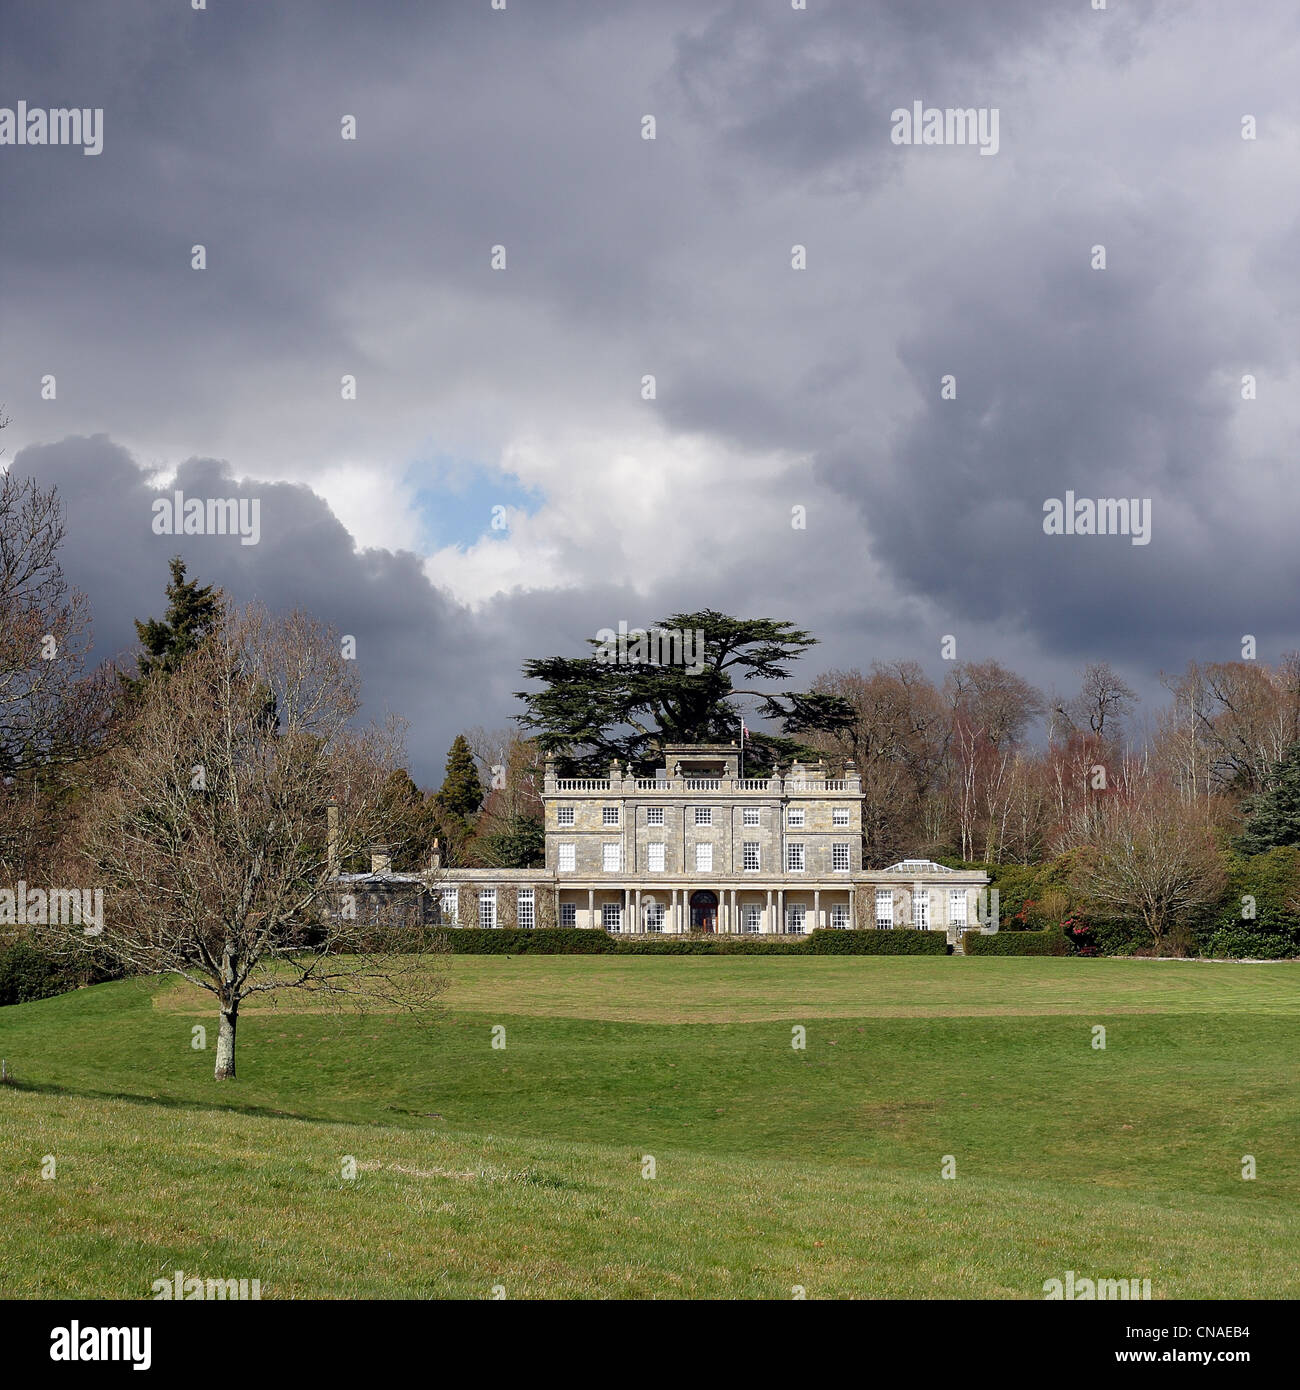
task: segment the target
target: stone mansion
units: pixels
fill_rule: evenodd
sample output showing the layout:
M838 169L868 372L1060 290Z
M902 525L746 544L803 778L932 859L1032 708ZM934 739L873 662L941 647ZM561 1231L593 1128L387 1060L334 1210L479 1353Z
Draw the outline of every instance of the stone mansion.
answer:
M851 762L842 780L796 762L784 773L750 780L739 775L739 750L733 745L664 745L663 764L652 778L632 778L615 761L607 778L561 779L548 759L544 778L545 868L532 869L463 869L434 866L425 874L393 874L385 851L373 853L371 873L340 876L365 896L418 889L424 918L469 927L580 927L616 932L804 934L816 928L863 929L904 927L945 932L955 946L964 930L977 924L977 897L989 880L983 872L955 870L926 860L907 859L884 869L863 870L860 777Z

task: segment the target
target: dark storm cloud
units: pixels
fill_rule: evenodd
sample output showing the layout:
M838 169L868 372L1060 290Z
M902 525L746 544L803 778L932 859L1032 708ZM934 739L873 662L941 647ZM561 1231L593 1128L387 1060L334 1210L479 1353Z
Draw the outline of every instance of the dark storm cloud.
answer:
M449 735L464 724L504 722L522 657L575 649L597 627L705 606L791 617L826 637L826 663L936 654L940 633L959 632L964 656L998 655L1045 683L1092 658L1127 662L1135 680L1194 655L1228 656L1242 631L1259 635L1262 655L1296 644L1296 495L1277 486L1296 441L1286 382L1297 372L1297 182L1278 153L1295 134L1294 92L1278 76L1296 18L1219 6L913 0L641 5L332 3L99 4L11 5L0 73L4 101L104 106L105 152L1 150L0 358L14 446L106 431L111 436L22 451L21 463L60 479L73 525L69 567L95 600L101 650L130 645L130 618L158 611L169 541L149 534L145 471L181 469L180 485L231 495L226 473L317 482L326 469L406 466L451 444L491 466L517 436L558 423L618 436L642 373L658 375L654 421L739 452L729 504L743 521L724 546L686 489L657 503L660 534L699 534L699 557L665 563L657 535L630 529L642 498L608 510L598 547L557 529L551 543L568 580L503 593L470 613L427 583L415 555L353 546L355 518L308 487L262 483L264 541L257 547L194 538L181 546L203 576L280 607L298 602L360 639L368 698L408 715L421 772L434 777ZM1000 154L890 144L889 112L912 102L1001 108ZM1065 493L1152 498L1153 542L1043 536L1042 503ZM1243 147L1236 124L1250 110L1263 122L1259 146ZM356 406L338 410L339 374L362 379ZM509 276L492 276L487 250L508 245ZM43 372L58 372L58 402L37 398ZM1245 371L1266 385L1256 403L1239 399ZM790 531L790 505L807 503L811 530ZM356 145L339 140L341 114L358 116ZM194 242L208 246L209 271L188 269ZM1107 244L1108 270L1088 268L1093 242ZM808 246L809 270L789 269L794 242ZM659 120L655 143L637 135L645 112ZM957 377L957 401L938 398L945 373ZM779 450L784 468L748 467Z
M379 718L392 711L411 721L408 744L416 775L437 779L445 749L458 729L484 721L480 695L500 660L490 622L476 620L428 583L414 555L359 549L325 504L306 487L237 481L223 462L197 459L184 463L167 487L154 487L125 450L100 435L23 449L13 461L14 471L57 486L65 508L68 536L62 559L69 581L91 598L96 656L128 655L137 648L133 619L162 615L170 556L183 555L191 577L220 586L238 603L260 600L280 611L301 607L338 631L355 637L367 716ZM154 500L172 498L177 489L190 498L239 498L259 501L261 536L256 544L244 545L237 536L154 534Z

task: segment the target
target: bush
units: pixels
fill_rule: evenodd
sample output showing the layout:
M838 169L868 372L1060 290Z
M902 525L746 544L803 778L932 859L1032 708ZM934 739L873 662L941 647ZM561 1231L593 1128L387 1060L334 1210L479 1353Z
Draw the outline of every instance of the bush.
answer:
M1007 956L1063 956L1069 954L1069 946L1062 931L1058 928L1042 931L1002 931L987 935L977 931L968 931L963 938L964 951L968 955Z
M72 959L51 956L22 940L0 948L0 1007L54 996L82 986L120 978L123 972L89 949Z
M780 955L802 953L807 949L806 942L798 937L733 936L704 935L662 936L657 935L620 937L610 942L613 953L626 954L664 955L773 954Z
M1300 919L1292 905L1300 895L1300 850L1283 846L1253 856L1233 852L1226 856L1227 882L1222 898L1195 924L1194 939L1201 954L1232 957L1251 956L1264 959L1278 959L1300 954ZM1255 916L1242 917L1249 901Z
M909 929L878 930L869 928L855 931L819 929L813 931L807 939L805 949L810 954L891 955L944 955L947 951L946 933L942 931L925 931Z
M600 930L578 928L498 929L458 928L439 932L453 954L575 954L692 955L837 954L944 955L947 949L945 933L900 929L891 931L816 929L807 936L643 935L616 936Z
M1242 922L1233 927L1218 928L1202 945L1203 954L1220 958L1253 959L1287 959L1300 955L1300 951L1289 934L1262 930L1250 923Z
M439 938L446 941L452 954L596 954L610 952L615 944L606 932L579 928L493 929L471 928L454 928L443 932Z

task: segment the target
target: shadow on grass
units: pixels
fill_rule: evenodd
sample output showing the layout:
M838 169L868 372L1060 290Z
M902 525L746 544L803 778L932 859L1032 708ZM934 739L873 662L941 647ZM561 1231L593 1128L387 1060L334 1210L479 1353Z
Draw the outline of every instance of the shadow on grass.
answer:
M261 1118L290 1119L303 1122L330 1124L370 1124L383 1125L384 1121L361 1121L329 1115L304 1114L246 1102L205 1101L164 1095L148 1095L125 1092L63 1086L52 1083L29 1082L10 1076L5 1080L5 1088L25 1092L73 1099L77 1098L114 1101L141 1106L158 1106L171 1109L219 1112L234 1112Z

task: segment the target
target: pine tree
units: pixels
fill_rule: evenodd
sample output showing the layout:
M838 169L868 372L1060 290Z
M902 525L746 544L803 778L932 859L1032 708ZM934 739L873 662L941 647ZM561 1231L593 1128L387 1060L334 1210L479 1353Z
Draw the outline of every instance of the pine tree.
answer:
M446 764L446 777L436 797L439 807L450 816L466 823L483 803L484 792L469 744L464 735L458 734L452 744Z
M166 589L168 605L164 619L134 620L142 650L137 659L138 679L130 684L135 688L154 675L171 671L220 625L224 598L218 588L186 579L186 563L179 555L169 561L171 580Z
M1264 790L1245 801L1246 827L1240 839L1240 848L1247 854L1261 853L1280 846L1300 846L1300 743L1292 745L1281 760L1273 764Z

